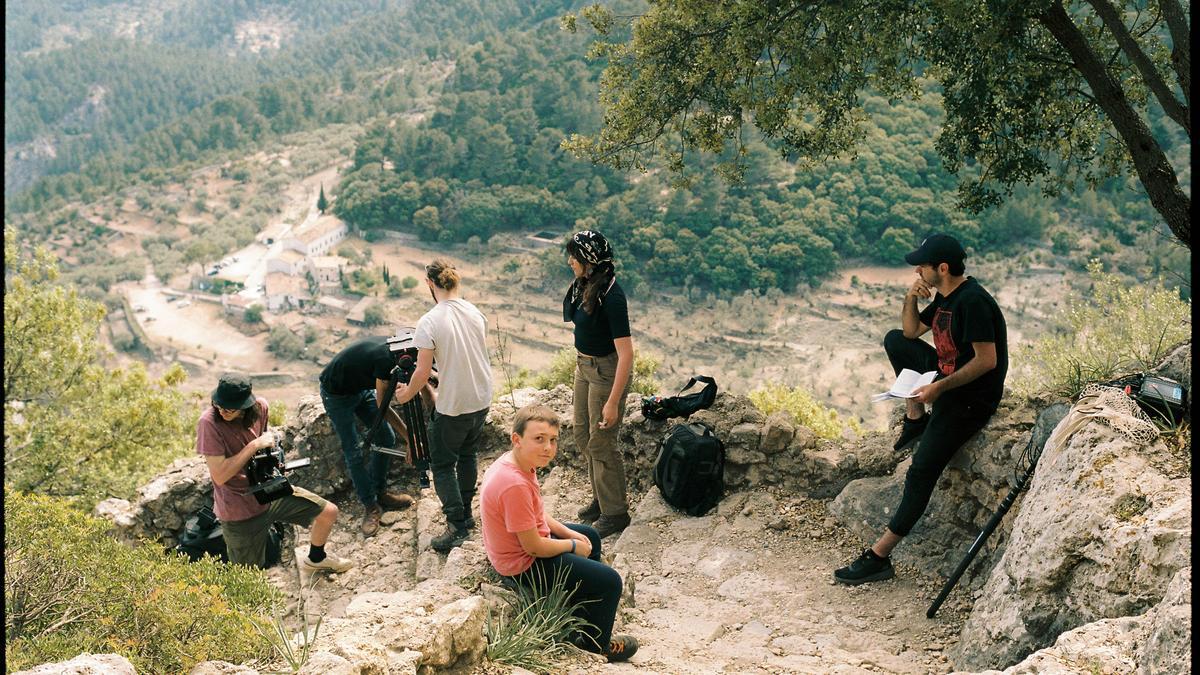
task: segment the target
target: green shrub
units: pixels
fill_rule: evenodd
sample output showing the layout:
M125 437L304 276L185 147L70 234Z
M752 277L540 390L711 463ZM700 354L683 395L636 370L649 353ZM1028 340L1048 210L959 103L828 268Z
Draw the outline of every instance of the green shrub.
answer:
M1128 283L1117 275L1103 272L1099 261L1093 260L1087 265L1093 288L1086 295L1069 298L1062 332L1017 348L1013 361L1018 367L1013 387L1024 396L1057 396L1075 398L1087 383L1112 379L1117 375L1153 368L1175 347L1191 339L1190 302L1180 299L1178 293L1165 287L1161 279L1151 283Z
M122 654L141 672L158 673L185 672L197 662L216 659L238 663L265 656L270 651L260 634L266 610L279 597L260 570L205 560L195 563L148 543L132 549L106 534L109 523L74 509L60 499L5 490L5 541L6 669L16 671L46 662L70 659L82 652Z
M790 388L778 383L771 383L750 393L748 398L760 411L767 415L780 411L787 412L795 423L809 428L819 437L829 439L841 437L843 430L843 423L836 411L826 407L817 402L810 393L800 387ZM845 427L856 433L861 433L862 429L857 420L850 418L844 422Z
M564 348L555 354L549 367L533 377L529 385L539 389L551 389L560 384L573 385L577 351L572 348ZM661 385L654 377L660 364L658 359L648 355L635 353L632 381L629 392L645 395L656 394Z
M563 659L573 648L568 641L571 634L591 625L574 614L580 603L571 603L572 589L567 589L565 569L559 567L547 590L545 579L535 580L533 587L518 586L514 597L508 599L508 604L489 616L486 626L488 659L496 663L523 668L540 673L555 672Z

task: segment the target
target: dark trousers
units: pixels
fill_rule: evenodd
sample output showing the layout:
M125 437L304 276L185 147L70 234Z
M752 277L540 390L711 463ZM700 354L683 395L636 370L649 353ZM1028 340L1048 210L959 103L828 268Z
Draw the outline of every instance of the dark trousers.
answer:
M519 584L535 589L547 589L547 583L552 582L557 574L562 575L567 587L575 589L571 601L579 604L575 614L595 627L585 629L583 642L590 651L599 652L608 648L616 613L623 587L621 576L612 568L601 561L601 540L597 531L588 525L576 524L565 524L568 528L585 535L591 543L592 553L588 557L567 553L548 558L537 558L528 570L511 578Z
M903 494L899 505L887 528L896 535L907 536L926 509L938 479L956 452L976 433L984 427L996 408L996 403L956 396L952 390L941 395L933 404L931 415L906 475ZM904 367L921 373L938 368L936 350L923 340L904 338L902 330L892 330L885 336L884 347L897 375Z
M476 450L481 440L488 409L451 417L434 412L429 426L430 464L435 490L442 504L442 510L448 523L453 526L461 526L469 516L477 478Z
M368 457L363 456L360 437L355 424L356 417L369 429L379 412L374 390L365 390L348 395L337 395L329 393L321 385L320 392L323 405L333 428L341 443L348 472L359 500L367 508L377 505L378 496L385 491L386 478L391 458L387 453L370 452ZM388 422L382 421L374 440L380 446L394 448L397 443L396 435Z

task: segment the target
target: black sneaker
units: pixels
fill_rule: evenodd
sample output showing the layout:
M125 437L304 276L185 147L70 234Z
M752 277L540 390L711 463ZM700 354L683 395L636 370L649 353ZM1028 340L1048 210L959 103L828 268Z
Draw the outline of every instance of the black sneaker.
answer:
M433 538L431 542L431 548L440 553L446 553L456 547L460 546L470 535L469 530L464 523L448 525L447 529L443 534Z
M608 515L602 515L594 522L593 527L596 529L601 539L615 533L622 531L630 524L631 519L628 513L610 516Z
M868 548L853 562L849 566L837 569L834 573L835 582L853 585L889 579L894 577L894 570L890 558L881 558Z
M597 500L593 499L589 505L578 511L578 522L584 524L590 524L597 520L601 515L600 507Z
M929 413L916 420L913 420L905 416L902 424L902 428L900 436L893 446L896 451L903 450L913 443L920 439L924 432L930 417Z

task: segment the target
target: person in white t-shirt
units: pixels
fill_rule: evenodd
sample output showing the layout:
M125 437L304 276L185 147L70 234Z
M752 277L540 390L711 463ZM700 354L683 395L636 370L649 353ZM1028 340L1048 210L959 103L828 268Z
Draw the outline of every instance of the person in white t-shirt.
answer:
M439 258L426 266L426 282L436 305L417 322L414 340L418 353L416 369L407 385L397 391L394 402L399 405L413 399L426 383L436 362L439 375L438 396L429 429L430 466L434 483L447 523L447 531L432 540L432 549L445 553L464 542L476 524L471 512L471 503L476 491L477 469L476 448L480 441L492 396L492 374L486 343L486 318L473 304L460 297L460 277L450 260Z

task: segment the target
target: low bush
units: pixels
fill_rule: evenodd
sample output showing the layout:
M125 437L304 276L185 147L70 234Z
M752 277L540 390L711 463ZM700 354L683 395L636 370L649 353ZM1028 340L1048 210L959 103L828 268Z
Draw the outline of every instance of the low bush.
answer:
M47 662L67 660L83 652L118 653L130 660L139 672L158 673L187 672L195 663L216 659L239 663L267 656L271 650L259 631L270 623L265 614L279 596L260 570L223 564L208 558L196 563L148 543L137 547L126 546L107 534L109 523L76 510L59 499L6 490L4 507L5 535L5 612L6 670L16 671Z
M549 367L532 378L531 386L541 389L551 389L559 384L573 386L577 352L572 348L564 348L555 354ZM657 394L660 384L654 377L660 364L659 360L649 355L635 353L632 382L631 381L629 392L645 395Z
M489 616L486 626L487 644L486 656L492 662L543 673L555 672L573 648L569 640L572 634L592 626L575 614L579 604L572 602L573 589L567 589L565 569L560 567L548 586L545 579L536 581L533 587L517 586L515 595L507 599L508 603Z
M1161 279L1153 283L1128 283L1118 275L1104 272L1099 261L1093 260L1087 265L1092 284L1088 293L1068 298L1063 325L1059 332L1017 349L1014 354L1015 389L1024 396L1045 396L1076 397L1088 383L1110 380L1119 375L1152 369L1174 348L1191 339L1191 302L1180 298L1178 292L1166 288Z
M857 420L849 418L843 422L836 411L822 405L813 398L812 394L800 387L789 388L779 383L771 383L750 393L748 397L755 406L767 416L781 410L789 414L795 423L810 428L818 437L830 439L842 437L843 429L847 428L860 435L863 431Z

